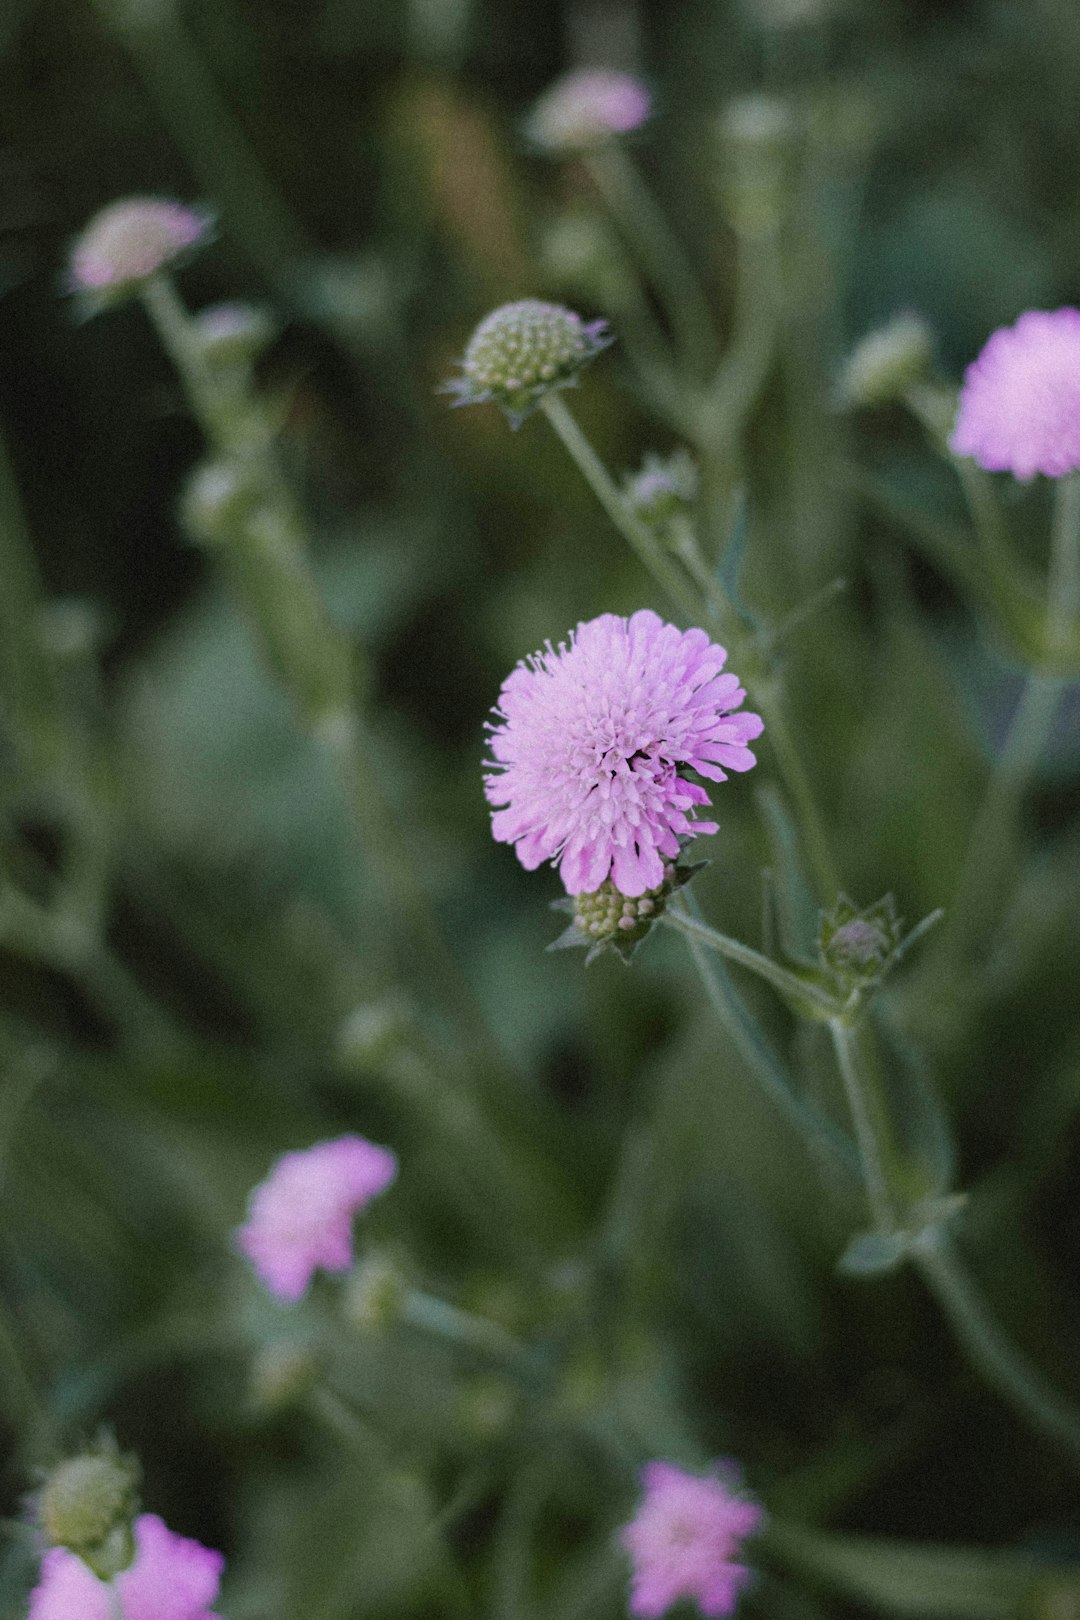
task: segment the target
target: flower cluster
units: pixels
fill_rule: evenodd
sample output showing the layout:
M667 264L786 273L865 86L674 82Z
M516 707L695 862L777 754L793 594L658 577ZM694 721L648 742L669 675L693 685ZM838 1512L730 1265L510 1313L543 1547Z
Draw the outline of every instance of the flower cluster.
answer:
M302 1297L318 1267L331 1272L345 1272L352 1263L352 1225L354 1216L395 1179L398 1164L393 1153L354 1134L281 1156L268 1177L251 1193L247 1221L236 1233L236 1243L267 1287L281 1299L293 1303Z
M475 329L461 362L462 376L443 384L443 391L454 396L455 405L496 402L515 428L535 409L544 395L552 390L575 386L581 368L612 341L602 320L586 323L576 313L560 305L529 299L505 305L491 312Z
M75 1553L55 1545L44 1554L38 1583L31 1594L28 1620L217 1620L211 1608L217 1596L224 1560L221 1554L169 1531L159 1516L143 1513L134 1523L135 1556L132 1564L105 1583Z
M525 125L526 137L539 149L552 155L582 152L604 141L638 128L648 117L651 105L650 93L639 80L629 74L600 69L573 72L556 81L537 101Z
M996 330L965 374L949 448L957 455L973 457L985 470L1010 472L1020 480L1030 480L1037 472L1055 478L1080 468L1080 310L1066 307L1050 312L1030 311L1020 316L1013 326Z
M704 1477L692 1475L662 1461L648 1463L641 1474L645 1495L633 1520L624 1528L621 1539L633 1562L630 1612L643 1620L655 1620L682 1598L695 1599L704 1616L731 1615L750 1571L739 1559L741 1541L761 1527L763 1512L759 1505L739 1495L718 1471Z
M485 785L496 840L513 843L522 865L531 870L547 859L556 864L568 895L598 890L609 878L621 895L634 899L665 882L665 863L678 857L681 840L718 830L716 822L693 820L698 808L711 804L705 788L681 774L689 769L713 781L726 780L726 770L746 771L756 763L747 744L760 734L764 724L755 713L734 714L746 695L734 674L721 674L727 654L700 629L681 631L648 610L626 619L609 614L579 625L566 644L550 645L516 667L504 683L490 732L491 762Z

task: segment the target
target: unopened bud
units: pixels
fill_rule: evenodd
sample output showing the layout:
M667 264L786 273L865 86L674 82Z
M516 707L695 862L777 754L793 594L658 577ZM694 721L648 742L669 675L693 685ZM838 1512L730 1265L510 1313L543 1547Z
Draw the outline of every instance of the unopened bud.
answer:
M908 312L899 314L883 327L866 335L851 352L839 380L838 393L841 404L873 406L902 398L912 384L923 381L930 370L933 359L933 339L929 326L918 314Z
M793 114L785 101L765 94L748 94L732 100L722 113L719 124L722 171L722 195L729 223L740 236L766 236L775 231L786 213L791 188L795 130Z
M293 1339L285 1339L265 1345L256 1356L250 1371L249 1396L252 1408L261 1413L274 1413L298 1404L311 1389L318 1375L318 1360L309 1344Z
M624 481L623 493L641 520L651 527L661 531L667 530L677 518L690 516L696 501L699 481L696 463L686 450L678 450L666 458L653 453L646 454L641 469Z
M549 392L576 384L581 369L611 341L604 320L587 323L566 307L531 298L497 308L480 323L469 341L461 365L463 375L444 384L444 391L455 396L455 404L496 403L516 428Z
M212 546L228 543L243 531L261 496L251 473L237 461L209 461L198 465L189 477L181 498L180 513L183 527L197 544Z
M203 358L212 367L222 370L239 370L247 368L263 353L275 336L275 323L267 311L242 302L229 302L208 307L193 318L192 329Z
M65 1460L51 1472L37 1500L37 1519L48 1545L68 1548L84 1560L104 1580L130 1565L134 1553L132 1525L138 1509L139 1466L135 1459L120 1455L113 1447L107 1447Z
M386 1252L373 1252L368 1254L349 1275L342 1294L342 1311L347 1321L354 1327L366 1332L384 1332L400 1319L409 1287L401 1268Z

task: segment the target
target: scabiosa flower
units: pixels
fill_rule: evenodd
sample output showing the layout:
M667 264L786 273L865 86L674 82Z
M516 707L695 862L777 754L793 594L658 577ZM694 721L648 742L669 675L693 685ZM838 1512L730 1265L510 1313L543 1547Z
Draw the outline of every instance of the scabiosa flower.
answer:
M444 383L443 391L455 396L455 405L495 402L504 411L514 428L520 425L547 392L576 385L581 368L612 341L603 320L585 323L578 314L562 306L530 298L502 306L489 314L474 331L461 362L463 376Z
M207 214L164 198L138 197L116 201L94 216L74 243L69 266L68 290L80 296L85 307L92 312L129 297L149 278L180 261L210 236L211 222Z
M236 1233L236 1243L267 1287L282 1300L294 1302L303 1296L316 1269L343 1273L352 1263L352 1225L354 1216L393 1181L398 1165L393 1153L358 1136L351 1135L283 1155L250 1197L247 1222Z
M552 154L580 152L612 137L632 131L645 122L651 109L650 93L640 80L626 73L600 69L575 71L560 78L538 99L524 126L527 138L539 149Z
M996 330L964 375L950 447L956 455L973 457L986 470L1011 472L1017 479L1029 480L1037 473L1056 478L1080 467L1080 310L1067 307L1050 312L1032 311L1022 314L1013 326Z
M171 1533L157 1515L143 1514L135 1521L135 1560L108 1583L101 1581L78 1556L63 1547L52 1547L43 1558L39 1581L31 1594L28 1620L218 1620L211 1608L217 1596L225 1558L194 1540Z
M716 822L692 820L697 808L711 802L704 788L679 773L688 768L713 781L726 780L726 770L745 771L757 762L746 744L761 734L763 722L755 713L732 714L746 696L734 674L720 674L727 656L700 628L683 632L646 609L627 619L609 614L579 625L567 643L547 647L516 667L503 685L490 738L492 760L484 782L496 840L515 844L519 861L530 871L547 859L556 864L568 894L598 890L608 877L623 896L635 899L665 882L665 861L678 857L681 839L718 831Z
M633 1562L630 1613L645 1620L654 1620L681 1598L695 1599L704 1616L730 1615L750 1572L746 1565L738 1561L741 1541L759 1528L764 1513L758 1504L738 1495L718 1472L703 1477L692 1475L664 1462L652 1461L641 1471L645 1495L634 1519L623 1529L621 1539Z

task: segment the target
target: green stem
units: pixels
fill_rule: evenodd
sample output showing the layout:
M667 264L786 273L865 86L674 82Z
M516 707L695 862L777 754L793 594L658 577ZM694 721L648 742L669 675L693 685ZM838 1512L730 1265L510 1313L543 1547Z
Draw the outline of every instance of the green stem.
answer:
M640 257L643 268L652 281L676 341L684 368L691 374L699 375L715 350L715 335L710 313L694 271L655 200L622 146L613 140L598 146L585 155L584 164L615 220Z
M504 1061L435 917L396 812L386 796L368 729L353 694L356 654L347 636L330 621L308 564L305 522L263 430L257 400L244 401L253 419L248 430L236 420L237 402L231 390L225 399L192 334L192 322L168 276L154 276L144 288L144 304L166 350L175 365L206 436L222 456L243 459L257 485L261 502L234 543L225 546L225 562L264 644L270 664L293 699L308 731L333 758L347 795L351 815L400 936L411 940L434 984L440 986L445 1006L490 1067L501 1068Z
M868 1200L876 1228L887 1237L896 1231L896 1214L889 1186L882 1144L884 1121L874 1117L882 1112L864 1082L858 1061L855 1030L841 1018L829 1020L829 1028L855 1132Z
M43 740L41 734L51 686L40 639L41 586L32 546L5 442L0 434L0 668L11 709L12 725L20 739L39 749Z
M803 979L757 951L699 921L676 906L665 909L660 921L759 976L781 994L789 1004L811 1010L814 1017L828 1020L839 1013L836 1001L813 983Z
M617 487L559 393L550 391L541 398L540 407L614 525L648 571L676 605L691 617L696 617L698 601L681 572L664 551L651 531L637 516Z
M401 1317L403 1323L457 1350L465 1350L497 1365L518 1383L532 1391L542 1379L544 1370L533 1351L522 1344L498 1324L465 1311L437 1297L418 1290L410 1290L403 1303Z
M847 1137L823 1114L798 1093L789 1074L740 996L724 966L707 953L700 938L687 932L687 944L710 1002L747 1067L773 1103L822 1159L826 1159L831 1167L849 1176L857 1172L858 1162ZM682 911L677 901L667 912Z
M1064 1399L1016 1348L987 1307L946 1236L938 1231L933 1242L918 1249L914 1261L973 1363L989 1384L1045 1435L1068 1449L1075 1458L1080 1458L1080 1409Z
M1061 656L1076 643L1080 606L1080 474L1074 471L1059 479L1056 487L1051 539L1051 554L1047 593L1047 616L1046 639L1051 657Z

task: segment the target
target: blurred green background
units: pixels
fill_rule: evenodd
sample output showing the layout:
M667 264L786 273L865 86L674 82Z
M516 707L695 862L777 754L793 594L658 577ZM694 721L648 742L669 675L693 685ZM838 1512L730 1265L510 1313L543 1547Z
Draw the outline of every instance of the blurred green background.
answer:
M632 966L545 954L559 882L492 843L480 787L484 719L511 665L582 618L662 604L540 419L512 434L493 408L455 412L434 392L489 307L535 294L603 315L603 296L550 252L552 222L598 211L585 174L528 152L519 125L533 98L567 67L598 61L643 73L656 113L632 148L698 269L722 333L731 322L735 243L719 203L717 116L732 96L763 89L790 102L802 131L790 202L784 339L748 432L748 601L779 618L839 573L848 587L787 644L785 701L853 897L865 905L889 889L910 921L949 901L982 785L1020 687L1021 666L946 562L967 521L955 477L898 407L843 415L834 385L852 341L902 308L923 313L954 381L996 324L1078 297L1080 12L1073 4L800 0L530 6L508 0L6 0L0 9L0 506L8 571L23 522L42 580L0 578L12 614L33 613L52 675L33 703L2 697L3 886L50 905L81 817L104 817L107 967L35 958L0 905L0 1477L6 1514L1 1615L21 1616L36 1554L19 1506L38 1469L108 1426L143 1460L146 1507L230 1556L223 1612L235 1620L624 1614L626 1577L610 1536L633 1508L633 1479L589 1433L619 1423L642 1457L735 1455L774 1513L826 1530L1008 1549L1052 1562L1080 1559L1075 1477L969 1370L914 1277L845 1281L833 1264L863 1216L759 1095L706 1005L681 942L661 933ZM316 524L316 567L333 614L366 649L380 770L458 959L493 1033L498 1059L454 1046L445 1009L401 963L332 775L268 674L211 557L185 541L176 506L201 438L139 306L79 325L62 290L69 240L98 208L126 194L169 195L214 209L218 239L180 278L190 307L240 297L271 306L280 327L258 377L280 420L280 450ZM996 1309L1032 1355L1076 1397L1080 1246L1077 1188L1080 705L1072 689L1035 787L1023 873L975 985L935 982L909 962L886 998L885 1027L920 1048L957 1140L955 1184L972 1192L963 1238ZM483 1364L370 1330L343 1348L328 1288L293 1312L267 1300L228 1246L250 1190L278 1153L349 1129L394 1146L402 1176L362 1229L429 1288L550 1347L561 1369L558 1400L538 1411ZM1077 1586L919 1588L863 1547L859 1576L822 1581L774 1559L744 1603L782 1620L868 1613L1077 1616ZM714 794L722 827L696 893L717 927L759 944L761 868L772 860L757 790L775 775L765 748L757 771ZM571 400L601 453L620 472L675 441L647 410L617 344ZM268 1397L268 1359L300 1344L360 1420L347 1436L305 1402ZM840 1113L828 1048L749 982L745 992L809 1092ZM1023 555L1045 556L1046 490L1001 487Z

